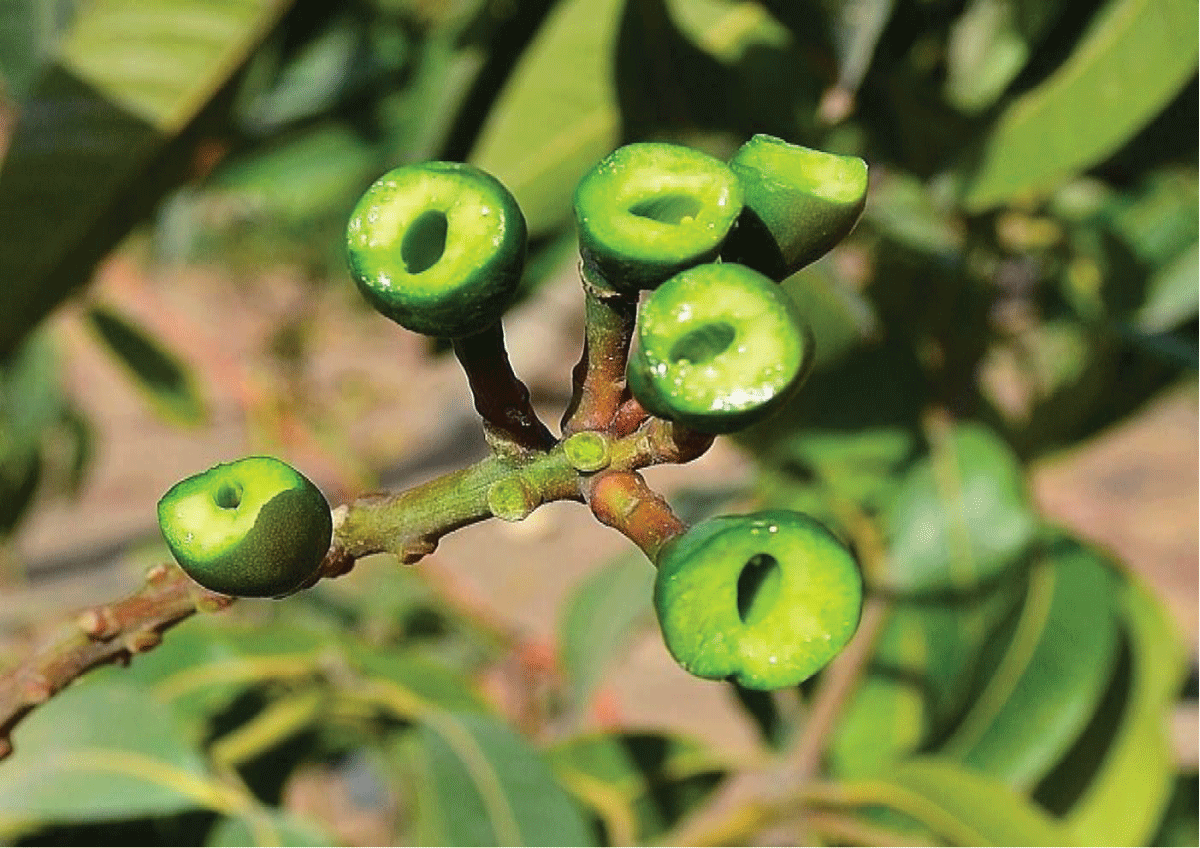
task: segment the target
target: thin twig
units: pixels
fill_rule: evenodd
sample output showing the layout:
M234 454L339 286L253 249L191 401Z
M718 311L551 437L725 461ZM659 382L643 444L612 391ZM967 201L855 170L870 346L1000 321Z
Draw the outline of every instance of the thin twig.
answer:
M162 633L198 611L214 611L228 607L235 599L200 588L177 566L163 564L150 569L142 588L122 600L89 608L61 625L26 659L0 676L0 759L12 752L11 733L16 724L30 712L87 671L105 664L127 662L133 655L153 648L161 641Z

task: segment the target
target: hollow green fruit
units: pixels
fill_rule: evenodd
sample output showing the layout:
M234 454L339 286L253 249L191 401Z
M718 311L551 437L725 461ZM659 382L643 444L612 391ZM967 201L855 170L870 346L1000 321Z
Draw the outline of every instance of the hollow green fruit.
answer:
M473 335L495 324L511 302L523 272L527 243L526 222L514 197L498 180L477 168L462 163L430 162L393 169L369 187L351 212L346 235L349 269L361 292L375 309L408 329L427 335L455 338Z
M732 679L750 689L775 689L798 684L822 668L845 646L857 628L862 606L862 580L853 556L830 531L811 517L791 511L775 510L742 516L726 516L702 522L665 547L659 557L654 600L665 644L676 661L691 674L710 679Z
M328 502L316 486L299 472L279 460L258 455L223 464L177 483L158 502L159 527L176 561L198 583L215 592L236 596L265 597L285 595L301 587L315 575L332 541L332 519Z
M652 288L684 268L714 259L742 209L742 188L728 165L700 151L665 143L635 143L616 149L583 178L573 196L581 253L585 261L593 263L606 283L615 289L630 291Z
M868 182L866 162L856 157L831 154L791 144L761 133L744 144L729 162L744 191L744 208L721 253L724 260L746 264L778 282L823 255L852 231L865 206Z
M637 345L626 366L629 389L649 412L707 433L726 433L740 430L772 413L801 385L810 368L814 351L812 339L789 296L769 279L744 266L728 263L700 265L682 272L658 287L643 304L637 323Z

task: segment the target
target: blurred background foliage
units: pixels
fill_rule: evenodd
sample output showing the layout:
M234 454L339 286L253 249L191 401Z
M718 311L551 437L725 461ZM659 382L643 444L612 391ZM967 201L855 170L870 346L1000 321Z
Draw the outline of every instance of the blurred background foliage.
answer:
M873 180L864 221L834 254L783 283L812 319L820 356L814 376L788 409L738 439L757 465L754 492L701 489L678 506L691 520L746 500L814 513L855 547L883 622L857 685L829 730L819 776L776 785L705 829L681 829L737 776L787 759L820 678L790 693L737 693L762 740L762 762L732 762L703 741L662 733L578 731L599 682L634 633L652 625L649 567L633 555L591 575L562 612L558 680L534 679L526 711L499 710L477 683L511 648L511 635L461 611L413 573L374 568L366 584L322 586L290 601L184 626L128 669L99 672L38 710L17 733L18 754L0 765L0 833L5 841L326 844L330 831L288 809L285 789L297 775L336 763L366 804L391 809L395 842L507 844L753 841L771 834L828 844L947 841L962 844L1197 844L1196 774L1177 771L1166 724L1183 686L1188 655L1161 604L1126 568L1042 519L1030 500L1026 467L1041 455L1083 442L1172 385L1194 381L1197 361L1197 5L1181 0L4 0L0 28L5 140L0 193L0 535L12 535L35 496L78 488L94 449L90 426L61 382L61 355L43 321L68 300L158 413L185 426L208 414L189 364L116 304L90 301L85 287L97 263L131 236L159 260L221 262L252 284L256 270L282 263L301 267L314 285L345 283L339 240L350 205L388 167L429 158L468 159L502 178L526 210L532 237L526 292L573 260L570 197L578 177L620 142L674 139L725 157L755 131L867 159Z

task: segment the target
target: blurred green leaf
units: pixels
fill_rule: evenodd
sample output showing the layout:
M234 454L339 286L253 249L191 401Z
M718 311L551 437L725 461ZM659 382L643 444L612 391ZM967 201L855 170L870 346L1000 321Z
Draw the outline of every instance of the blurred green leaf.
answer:
M558 651L571 693L571 702L577 710L584 710L607 669L617 661L631 640L654 621L652 599L655 569L641 554L623 557L591 574L573 591L564 608L558 634Z
M924 633L927 657L921 680L931 721L931 736L944 737L953 727L994 670L1010 639L1021 604L1027 592L1027 581L1023 572L1017 571L996 584L968 594L943 598L899 601L893 615L914 617Z
M47 471L55 470L44 459L54 453L48 448L65 440L67 452L83 444L72 438L72 427L78 416L67 400L63 390L57 352L48 332L32 334L6 361L0 361L0 538L13 531L25 515ZM68 466L66 484L70 485L71 470ZM76 454L81 463L87 459Z
M880 804L915 818L954 844L971 845L1065 845L1067 835L1057 823L1028 800L997 781L947 760L930 757L906 761L873 781L845 784L844 793L861 804Z
M616 146L619 135L619 120L610 64L622 0L562 0L550 13L530 46L521 58L482 129L470 161L499 178L515 195L526 217L531 236L540 235L566 221L575 185L591 166Z
M947 48L946 96L959 109L972 112L985 108L998 98L1023 68L1040 39L1059 17L1066 4L1060 0L972 0L952 27Z
M206 409L190 371L185 364L160 342L127 318L105 306L93 306L86 311L89 322L107 351L114 357L157 413L167 419L178 424L191 425L203 422L206 417Z
M39 69L49 56L54 35L62 23L63 11L60 4L51 0L5 0L0 5L0 75L8 95L23 97L37 75Z
M7 280L0 323L0 355L7 354L31 328L89 275L92 268L184 173L192 140L181 135L221 90L281 15L290 0L98 0L81 6L52 63L40 74L22 103L0 174L0 277Z
M302 45L283 65L270 87L252 96L245 107L245 119L257 133L281 127L288 123L319 114L335 104L351 78L357 54L361 52L363 35L359 23L348 15L337 17L318 31L314 38Z
M209 846L247 846L251 845L310 846L327 846L335 844L328 833L316 824L293 815L282 813L268 815L264 812L256 816L249 816L238 818L222 817L210 830L204 843Z
M1067 60L1046 81L1013 101L1004 111L986 141L981 158L967 175L963 203L970 212L984 211L1022 193L1052 189L1056 183L1094 165L1118 149L1162 109L1197 70L1197 5L1189 0L1110 0Z
M187 744L171 710L131 679L112 675L106 680L91 680L63 691L26 718L14 732L15 753L0 764L0 829L8 833L35 824L107 821L144 816L164 815L195 808L226 810L231 806L227 791L209 777L202 755Z
M206 193L222 204L238 203L248 207L249 215L260 220L259 226L298 225L311 224L314 218L338 217L339 231L345 228L340 218L347 217L360 190L379 174L381 157L371 144L346 124L339 123L321 123L291 137L285 137L252 155L232 159L213 176Z
M1069 749L1097 708L1111 678L1119 647L1116 613L1116 586L1108 567L1097 555L1061 536L1050 541L1032 572L1023 608L1002 658L949 740L939 747L939 755L954 757L1019 789L1028 789Z
M663 833L703 801L714 788L730 765L705 746L690 740L670 736L631 733L616 735L596 734L573 738L557 744L547 752L551 766L561 781L596 814L604 825L607 844L618 845L644 844Z
M1135 323L1140 330L1150 333L1163 333L1179 326L1196 317L1200 303L1200 245L1195 243L1162 268L1150 279L1145 300L1135 315Z
M373 685L383 687L393 693L392 703L411 702L416 712L408 718L433 710L463 713L470 712L490 712L491 708L461 673L417 652L396 647L376 648L354 643L347 643L347 656L349 663Z
M737 435L739 442L752 451L763 465L791 474L800 489L816 483L815 498L829 501L833 495L874 511L887 501L896 487L897 475L916 453L919 439L917 422L927 389L925 377L911 350L892 344L856 349L829 368L814 373L804 387L777 414ZM780 507L799 492L776 489L775 497ZM814 504L819 518L831 507ZM797 501L790 507L808 511Z
M170 637L154 650L138 657L124 673L150 688L156 699L171 705L177 715L193 725L190 732L195 735L204 734L204 722L224 709L249 687L272 681L312 678L319 674L325 659L338 656L338 650L327 634L301 628L231 624L223 619L204 616L187 622L171 631Z
M1082 844L1145 844L1152 836L1170 799L1175 771L1170 735L1170 715L1186 666L1185 650L1163 605L1132 575L1122 584L1121 609L1131 652L1132 678L1120 722L1099 768L1065 819L1072 841Z
M903 592L965 592L994 578L1022 557L1033 539L1036 524L1022 467L1006 444L984 426L968 423L955 426L932 448L930 456L914 465L905 477L902 488L886 514L885 523L890 541L887 585Z
M918 749L928 733L929 718L923 686L928 660L927 637L921 622L915 615L893 612L863 677L837 723L829 754L833 771L842 779L854 779L878 773Z
M1171 799L1155 836L1149 844L1157 846L1195 846L1200 843L1200 788L1196 772L1181 774L1176 777Z
M1151 171L1137 186L1113 197L1100 214L1107 225L1129 248L1140 263L1152 267L1159 267L1173 260L1195 243L1197 229L1200 225L1200 195L1198 191L1196 171L1189 168L1165 169Z
M510 727L487 715L434 712L423 717L419 728L404 738L396 751L411 779L407 786L415 805L413 812L418 844L442 845L594 845L594 837L575 803L556 780L546 760Z
M816 81L794 70L806 58L793 50L791 35L756 3L697 0L671 4L663 0L626 0L615 51L615 72L624 140L669 137L703 146L722 158L730 152L722 148L755 131L796 137L799 126L809 126L816 99ZM703 138L706 131L731 131L728 141Z
M876 318L869 303L850 287L841 283L829 262L818 262L785 279L781 285L795 303L799 313L812 331L815 341L814 371L828 368L868 339L876 330Z

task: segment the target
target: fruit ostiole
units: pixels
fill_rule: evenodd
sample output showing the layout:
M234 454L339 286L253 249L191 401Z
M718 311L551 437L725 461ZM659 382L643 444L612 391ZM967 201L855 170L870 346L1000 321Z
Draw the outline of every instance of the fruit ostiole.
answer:
M627 378L631 392L649 412L707 433L726 433L740 430L772 413L798 389L810 370L814 349L812 337L789 296L772 281L745 266L732 263L711 263L690 268L672 277L652 293L643 305L637 328L637 346L628 363Z
M862 581L856 561L848 549L825 527L807 515L785 510L772 510L752 514L710 518L664 544L658 554L654 601L664 641L673 657L691 674L710 679L732 679L751 689L774 689L798 684L820 670L845 646L857 628L862 606Z
M196 582L215 592L237 596L260 597L282 596L295 591L314 579L333 539L330 506L318 488L299 472L274 457L256 456L222 464L175 484L158 503L159 527L175 559Z
M527 246L526 221L514 197L497 179L477 168L463 163L427 162L395 168L382 176L365 191L352 212L346 231L348 266L359 289L376 310L413 332L450 339L467 377L491 444L501 450L548 450L555 439L533 412L527 387L515 376L508 359L500 319L514 297L523 271Z
M633 143L614 150L583 177L574 194L574 208L582 259L592 279L617 291L630 292L652 288L687 267L715 258L742 209L742 185L727 165L708 155L690 148L664 143Z

